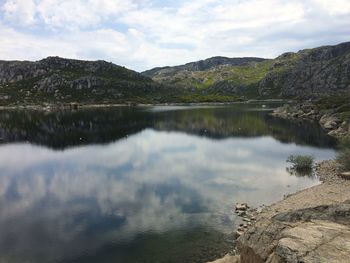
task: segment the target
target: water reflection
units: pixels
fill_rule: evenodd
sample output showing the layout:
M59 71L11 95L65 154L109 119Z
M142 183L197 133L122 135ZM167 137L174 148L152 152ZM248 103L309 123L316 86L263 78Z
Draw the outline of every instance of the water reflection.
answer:
M298 136L294 132L296 124L285 123L271 119L264 112L239 110L229 107L171 111L127 108L113 110L113 114L104 110L69 113L30 114L21 112L3 113L16 118L1 122L2 136L6 142L15 141L0 146L0 262L7 262L170 262L203 262L227 251L228 247L223 235L231 230L236 219L231 212L233 202L243 200L256 205L277 200L285 194L318 183L316 179L291 176L287 173L285 161L290 154L312 154L317 160L331 158L334 154L333 150L324 146L333 143L318 129L305 129L306 136ZM304 145L281 142L300 140ZM70 147L63 151L56 151L38 144L58 149ZM316 146L306 146L310 140ZM38 145L22 142L28 140ZM91 143L111 143L101 145Z
M150 128L162 131L178 131L218 139L230 137L252 137L269 135L283 142L294 142L299 144L312 145L320 147L328 147L334 145L334 141L322 131L316 123L304 122L294 123L269 116L268 112L258 104L239 104L227 107L214 107L210 106L194 107L121 107L109 109L88 109L76 111L42 112L17 110L9 111L0 111L0 143L26 141L56 149L63 149L74 146L95 143L108 143L139 132L145 129Z

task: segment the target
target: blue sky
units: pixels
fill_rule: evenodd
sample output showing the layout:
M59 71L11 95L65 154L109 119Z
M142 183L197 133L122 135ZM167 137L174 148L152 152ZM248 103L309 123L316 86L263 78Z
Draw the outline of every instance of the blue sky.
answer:
M0 0L0 59L37 60L52 55L81 59L103 59L139 71L159 66L180 64L217 55L232 57L245 56L274 57L284 52L343 42L350 41L350 0L194 0L190 1L158 0Z

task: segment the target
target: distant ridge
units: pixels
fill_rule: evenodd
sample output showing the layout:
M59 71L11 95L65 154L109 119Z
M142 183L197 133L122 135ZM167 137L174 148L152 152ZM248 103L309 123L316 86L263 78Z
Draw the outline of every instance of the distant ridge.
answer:
M187 63L183 65L180 65L172 67L167 66L165 67L157 67L153 69L147 70L140 73L148 77L152 77L158 74L173 74L177 72L182 70L195 71L202 71L211 69L221 65L243 66L253 62L261 62L267 60L263 58L251 57L245 57L231 58L219 56L215 56L217 57L212 57L207 59L194 62Z
M310 99L331 96L350 97L350 41L332 46L326 46L294 52L287 52L274 59L268 59L252 57L238 58L214 57L173 67L159 67L140 73L128 69L105 61L88 61L62 58L58 57L49 57L35 62L25 61L0 61L0 106L40 104L62 104L75 102L83 104L125 104L167 103L178 102L182 103L199 102L230 102L239 100L281 98L294 98Z
M202 94L213 94L225 96L236 96L243 99L252 98L289 98L302 97L309 98L325 96L350 95L350 41L336 45L332 45L319 47L312 49L305 49L298 52L287 52L274 59L253 58L234 58L216 57L172 67L160 67L142 72L144 76L150 77L155 81L159 83L165 83L191 90L196 90Z

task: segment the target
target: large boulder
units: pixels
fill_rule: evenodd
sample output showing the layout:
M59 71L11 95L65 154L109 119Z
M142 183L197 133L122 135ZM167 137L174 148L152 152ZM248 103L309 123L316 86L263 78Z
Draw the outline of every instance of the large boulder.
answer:
M262 263L266 262L271 263L328 262L349 262L350 254L350 200L343 203L332 205L326 205L283 213L278 214L271 218L263 218L259 221L243 235L237 240L237 247L240 254L242 263Z

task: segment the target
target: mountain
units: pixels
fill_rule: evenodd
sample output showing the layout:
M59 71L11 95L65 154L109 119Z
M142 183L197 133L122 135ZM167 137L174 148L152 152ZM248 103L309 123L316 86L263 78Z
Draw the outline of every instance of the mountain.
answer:
M306 49L295 53L289 52L281 55L274 59L250 58L231 58L216 57L201 61L173 67L156 68L141 73L144 75L150 77L155 81L159 83L165 83L190 90L194 93L203 95L214 94L224 96L233 96L247 98L305 98L320 97L332 95L350 95L350 42L346 42L335 46L325 46L312 49Z
M171 67L159 67L149 70L142 72L142 74L148 77L152 78L158 76L170 76L179 72L184 71L202 71L209 70L221 65L242 66L247 65L253 62L261 62L266 59L260 58L251 57L235 58L231 58L216 56L218 57L207 58L209 59L201 60L196 62L192 62L182 65Z
M283 54L274 59L267 59L251 57L243 58L235 58L215 57L178 66L157 68L139 73L114 64L103 61L88 61L51 57L36 62L22 61L0 61L0 105L57 104L77 102L82 104L131 103L199 102L228 102L240 100L263 98L322 98L328 96L339 96L345 98L350 98L350 42L332 46L325 46L312 49L306 49L295 53L291 52Z
M350 42L346 42L335 46L325 46L312 49L308 49L302 50L296 53L286 53L274 59L267 73L259 86L259 94L265 96L272 96L276 95L280 97L317 97L333 95L350 95Z
M19 104L64 103L74 102L95 103L122 103L130 101L135 102L152 102L162 98L163 94L171 94L172 90L165 86L157 83L151 79L136 72L114 64L103 61L88 61L68 59L57 57L50 57L36 62L22 61L0 61L0 105Z
M233 96L237 99L240 95L253 93L249 95L256 98L258 85L260 81L267 72L270 60L261 58L248 57L246 58L236 58L214 57L208 59L183 65L172 67L157 68L142 72L143 75L150 77L155 81L159 83L171 85L191 91L192 95L189 95L189 100L195 97L212 95Z

